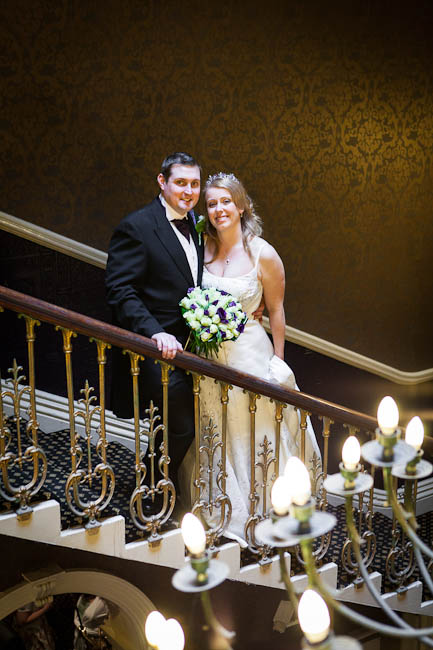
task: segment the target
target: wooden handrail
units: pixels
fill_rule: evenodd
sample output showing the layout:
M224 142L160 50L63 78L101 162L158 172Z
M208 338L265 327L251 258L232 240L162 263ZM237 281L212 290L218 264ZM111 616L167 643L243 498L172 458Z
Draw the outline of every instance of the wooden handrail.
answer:
M226 383L237 385L250 392L261 394L280 402L288 403L312 413L324 416L371 432L378 426L375 418L299 391L285 388L215 362L204 359L188 352L178 352L175 359L171 363L186 370L215 378ZM0 285L0 305L14 311L27 314L40 320L67 328L86 336L99 339L123 349L128 349L139 354L156 359L163 359L154 341L145 337L44 301L13 290Z

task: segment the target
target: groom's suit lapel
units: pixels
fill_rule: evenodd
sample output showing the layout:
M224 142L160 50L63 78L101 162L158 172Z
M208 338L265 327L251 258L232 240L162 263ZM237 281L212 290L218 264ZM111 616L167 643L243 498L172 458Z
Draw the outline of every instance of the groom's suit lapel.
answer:
M165 214L165 210L157 198L154 214L154 232L180 272L184 276L189 288L195 285L194 283L188 261L184 251Z
M189 222L191 235L195 245L197 251L198 261L198 274L197 281L200 286L201 282L203 268L203 253L204 249L203 240L203 234L201 240L201 244L199 244L198 234L195 228L195 218L192 211L188 215L188 220Z

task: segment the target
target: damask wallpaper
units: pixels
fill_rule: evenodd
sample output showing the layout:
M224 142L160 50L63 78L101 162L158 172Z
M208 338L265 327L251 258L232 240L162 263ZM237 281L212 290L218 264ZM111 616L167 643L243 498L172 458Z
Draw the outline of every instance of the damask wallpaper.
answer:
M155 178L164 155L175 150L188 150L201 161L205 175L220 170L235 172L245 183L265 222L265 236L280 252L287 272L286 315L288 324L404 370L419 370L433 366L431 253L433 240L433 40L431 36L433 5L429 0L344 0L279 0L213 3L165 0L4 0L0 5L0 64L1 210L106 251L112 229L124 215L146 203L157 193Z

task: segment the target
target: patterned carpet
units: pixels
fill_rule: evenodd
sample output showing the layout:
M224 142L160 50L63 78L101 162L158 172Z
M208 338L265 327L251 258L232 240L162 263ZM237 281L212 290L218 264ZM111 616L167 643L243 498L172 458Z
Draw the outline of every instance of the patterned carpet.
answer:
M71 470L71 462L69 454L70 434L68 429L51 434L39 433L39 444L47 455L48 467L47 478L43 488L43 493L39 495L38 500L42 497L55 499L60 503L62 529L77 526L81 523L69 509L66 501L64 488L66 477ZM135 487L134 465L135 455L118 442L108 443L107 460L114 470L116 481L114 494L109 506L102 512L102 518L121 514L125 517L126 542L135 541L141 537L141 533L133 524L129 511L129 499ZM344 506L334 507L329 505L328 510L337 516L337 524L332 533L330 546L323 562L333 561L339 566L338 586L343 587L354 579L344 571L341 562L341 553L346 537ZM392 536L392 522L382 514L375 513L373 519L373 531L376 537L376 553L370 569L378 571L384 576L386 575L386 558L391 546ZM431 548L433 536L433 513L426 513L418 518L420 536ZM382 590L394 591L396 587L389 579L382 579ZM401 557L396 563L397 570L403 569L407 560L407 552L403 552ZM84 486L79 488L83 498L91 498L91 492ZM255 560L247 553L242 553L243 562L247 563ZM28 481L31 476L31 467L27 466L24 470L24 475ZM304 571L294 560L292 567L296 573ZM94 465L99 461L94 448L92 448L92 458ZM417 568L408 582L418 579L419 573ZM172 520L169 525L170 528L177 527L178 523ZM11 432L15 428L13 422L9 420ZM430 595L426 593L424 597L429 600ZM14 477L15 469L9 474ZM93 498L99 493L93 491ZM14 442L9 449L13 451Z
M60 503L61 513L61 530L81 525L81 520L71 512L67 504L65 493L66 478L71 471L71 460L69 452L70 444L70 431L66 429L61 431L47 434L39 431L38 436L38 443L46 454L48 466L47 477L41 492L34 501L41 501L41 496L55 499ZM109 505L103 510L101 520L120 514L125 517L126 541L130 542L140 538L140 532L134 525L129 514L129 503L130 497L135 487L135 478L134 471L135 457L133 453L118 442L110 442L107 449L107 461L112 467L116 478L114 494ZM80 486L80 494L84 500L95 499L98 494L97 487L99 483L95 482L93 491L88 489L87 485ZM91 449L93 468L100 460L93 445ZM28 481L31 477L31 467L27 466L22 475ZM84 454L84 462L87 462L86 447L83 440L81 444ZM11 472L11 476L18 475L18 469ZM14 425L9 421L8 426L14 431ZM16 452L16 447L13 443L11 450Z

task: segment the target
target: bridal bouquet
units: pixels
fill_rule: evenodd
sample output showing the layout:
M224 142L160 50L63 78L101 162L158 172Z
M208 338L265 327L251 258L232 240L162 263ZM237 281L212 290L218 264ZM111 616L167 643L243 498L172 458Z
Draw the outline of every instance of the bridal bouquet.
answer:
M240 304L233 296L226 292L215 288L203 289L198 287L188 289L187 295L179 302L183 317L191 331L185 347L198 354L202 354L207 357L212 353L216 354L224 341L237 339L244 329L247 317Z

